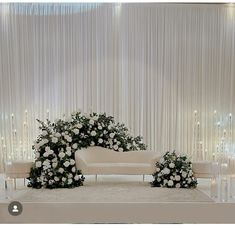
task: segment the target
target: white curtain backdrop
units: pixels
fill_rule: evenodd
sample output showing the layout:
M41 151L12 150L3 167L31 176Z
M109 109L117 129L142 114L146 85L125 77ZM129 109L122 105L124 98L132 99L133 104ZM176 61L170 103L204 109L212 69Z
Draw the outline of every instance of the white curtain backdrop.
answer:
M174 149L192 155L194 160L214 159L219 155L225 153L234 156L234 131L235 125L232 119L235 114L235 7L221 4L110 4L35 4L0 4L0 164L3 169L3 161L11 159L33 158L31 146L38 133L36 118L44 120L48 117L53 120L75 110L103 112L114 116L117 121L124 122L134 135L142 135L149 148L161 152Z

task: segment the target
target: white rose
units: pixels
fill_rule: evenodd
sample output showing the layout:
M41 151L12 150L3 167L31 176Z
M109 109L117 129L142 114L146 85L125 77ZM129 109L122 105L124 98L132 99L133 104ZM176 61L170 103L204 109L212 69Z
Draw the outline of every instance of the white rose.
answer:
M35 157L37 160L40 156L40 153L38 152L35 153Z
M76 172L76 167L73 167L72 170L72 172Z
M42 162L41 161L37 161L35 164L37 168L41 167L42 166Z
M67 180L64 176L62 179L63 183L64 182Z
M46 148L45 146L45 151L49 151L50 149L50 147L48 145Z
M192 181L192 179L190 178L188 178L188 182L186 183L190 184Z
M68 179L68 184L72 184L72 179Z
M60 136L61 138L61 134L57 132L56 134L55 132L55 137L59 138Z
M72 142L72 138L70 136L66 135L65 138L68 142Z
M180 181L181 179L182 178L178 175L176 175L175 178L176 181Z
M169 174L170 172L170 170L168 168L164 168L162 172L164 174Z
M174 182L171 180L168 181L168 186L170 186L170 187L174 185Z
M66 161L62 164L66 167L68 167L70 164L70 162Z
M110 138L114 138L115 134L116 133L111 133L109 134Z
M69 157L70 156L72 155L71 151L66 151L66 153Z
M161 178L158 177L157 180L159 183L161 180Z
M43 129L42 134L44 136L48 135L48 133L45 129L44 131Z
M70 160L70 164L73 165L75 164L75 160L71 159Z
M61 159L65 157L65 153L64 152L60 152L58 155Z
M99 125L98 128L100 130L102 130L102 126Z
M163 183L165 186L168 182L168 180L164 179L163 182Z
M78 175L74 176L75 181L76 180L79 180L80 176L79 178L79 175Z
M39 141L39 146L43 146L43 145L48 143L49 141L46 139L42 139L40 143Z
M175 166L175 164L171 162L169 165L170 168L174 168Z
M50 153L47 152L43 153L44 158L45 157L48 157L50 155L48 154Z
M92 141L90 144L92 146L96 145L94 144L96 143Z
M94 120L92 119L90 119L89 123L90 125L94 125Z
M53 150L49 150L48 153L49 155L54 153L54 151Z
M101 143L103 143L103 139L99 138L98 142Z
M118 150L119 152L123 152L123 148L119 148Z
M96 136L96 131L91 131L91 136Z
M68 173L68 178L72 178L73 176L74 175L70 173L69 175Z
M56 137L52 137L52 141L53 143L57 143L58 142L58 138Z
M118 150L118 145L115 145L113 146L114 150Z
M78 144L76 143L75 142L72 146L73 149L77 149L78 148Z
M44 161L43 164L43 165L48 166L50 165L50 161L48 159Z
M186 178L187 174L184 170L182 173L182 177Z
M112 127L110 124L108 127L109 131Z
M178 183L174 186L177 188L180 188L181 187L180 183Z
M79 129L73 129L73 131L76 135L79 134Z
M58 182L59 180L60 179L56 176L55 175L54 180Z
M105 134L108 132L105 130L102 132Z
M159 172L160 170L160 168L158 166L156 169L156 172Z
M58 164L55 162L53 164L52 162L52 167L55 168L56 168Z
M67 152L68 151L71 151L71 147L67 146L69 147L66 147Z
M59 173L63 173L64 171L64 169L63 168L59 168L58 171Z

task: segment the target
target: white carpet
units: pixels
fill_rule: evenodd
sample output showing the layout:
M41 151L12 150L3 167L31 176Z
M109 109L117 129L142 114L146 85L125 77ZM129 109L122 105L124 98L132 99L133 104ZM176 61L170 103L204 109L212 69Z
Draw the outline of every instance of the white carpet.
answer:
M202 192L196 189L193 190L185 189L152 188L148 182L139 182L135 181L123 182L109 182L100 181L96 182L92 181L84 183L84 186L72 189L56 189L52 190L44 189L40 189L38 190L24 187L16 190L12 195L12 198L21 202L26 202L55 203L59 202L64 203L95 203L111 203L135 202L146 203L171 202L212 202L214 201Z

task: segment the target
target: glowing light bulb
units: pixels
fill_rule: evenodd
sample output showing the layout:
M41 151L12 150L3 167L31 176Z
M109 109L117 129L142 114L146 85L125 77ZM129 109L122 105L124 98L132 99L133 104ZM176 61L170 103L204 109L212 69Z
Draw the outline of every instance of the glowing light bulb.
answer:
M231 112L229 115L230 119L232 116Z
M197 114L197 110L194 110L194 114Z
M214 110L214 114L218 113L216 112L218 111Z
M197 122L198 127L200 124L200 122Z
M217 125L220 126L220 122L218 122Z

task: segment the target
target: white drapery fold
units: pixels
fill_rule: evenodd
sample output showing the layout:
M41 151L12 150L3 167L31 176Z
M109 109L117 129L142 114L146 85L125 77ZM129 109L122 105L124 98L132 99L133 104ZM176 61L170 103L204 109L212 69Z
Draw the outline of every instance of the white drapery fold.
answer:
M211 159L214 153L234 153L233 142L235 141L233 132L234 126L231 115L235 114L234 100L235 96L235 8L224 5L186 4L84 4L33 4L0 4L0 134L1 138L0 161L13 158L33 158L31 144L38 133L35 118L44 120L48 117L53 120L75 110L103 112L114 116L117 121L124 122L131 130L134 135L142 135L149 148L162 152L175 149L192 155L194 159Z

